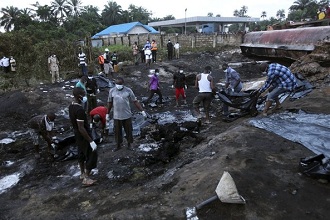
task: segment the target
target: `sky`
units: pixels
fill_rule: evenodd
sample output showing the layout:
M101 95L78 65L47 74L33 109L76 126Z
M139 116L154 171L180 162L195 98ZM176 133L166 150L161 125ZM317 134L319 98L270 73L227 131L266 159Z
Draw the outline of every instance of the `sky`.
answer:
M207 16L207 14L211 12L215 17L218 13L223 17L233 17L233 12L236 10L240 10L242 6L248 6L247 15L254 18L259 18L264 10L267 14L266 18L275 17L278 10L284 9L286 16L291 5L293 5L294 0L236 0L229 1L219 0L202 0L201 2L188 0L141 0L137 1L131 0L114 0L117 4L121 6L123 10L127 10L130 4L132 4L138 7L142 7L152 13L152 18L162 18L172 14L176 19L188 17L203 16ZM0 7L1 8L9 6L14 6L20 9L26 8L37 2L36 0L1 0ZM106 6L109 0L81 0L83 6L91 5L96 6L101 10L103 10L105 4ZM51 5L52 0L38 0L41 5Z

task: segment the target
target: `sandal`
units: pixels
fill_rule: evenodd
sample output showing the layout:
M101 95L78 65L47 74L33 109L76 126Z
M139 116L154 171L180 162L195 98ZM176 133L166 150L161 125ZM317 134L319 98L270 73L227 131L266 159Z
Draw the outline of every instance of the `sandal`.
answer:
M87 177L85 177L82 182L82 185L85 186L91 186L95 184L96 180L93 180Z

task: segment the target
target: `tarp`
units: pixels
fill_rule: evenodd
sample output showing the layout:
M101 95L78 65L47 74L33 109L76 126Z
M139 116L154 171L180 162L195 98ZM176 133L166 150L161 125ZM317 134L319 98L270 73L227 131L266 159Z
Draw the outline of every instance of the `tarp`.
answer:
M249 121L250 124L256 127L270 131L287 139L301 144L309 149L316 154L323 154L330 159L330 115L320 114L308 114L302 111L298 113L285 112L278 114L274 114L267 117L259 118L254 118Z

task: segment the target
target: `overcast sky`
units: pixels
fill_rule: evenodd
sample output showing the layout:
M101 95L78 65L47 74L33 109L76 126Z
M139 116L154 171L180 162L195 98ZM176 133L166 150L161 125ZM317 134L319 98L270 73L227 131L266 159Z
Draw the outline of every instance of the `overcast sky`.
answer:
M151 12L153 18L162 18L168 15L172 15L177 19L186 17L205 16L210 12L215 16L219 14L223 17L232 17L235 9L240 10L243 5L248 6L247 15L256 18L260 18L262 11L266 11L267 15L267 18L276 17L276 12L284 8L286 16L291 5L293 5L294 0L226 0L203 0L199 1L185 0L123 0L116 0L115 2L122 7L123 10L127 10L129 5L132 4L139 7L141 6ZM20 9L26 8L37 2L36 0L1 0L0 7L14 6ZM96 6L101 10L103 10L108 1L104 0L81 0L83 6L91 5ZM41 5L51 4L52 0L38 0ZM185 10L187 7L186 16L185 14Z

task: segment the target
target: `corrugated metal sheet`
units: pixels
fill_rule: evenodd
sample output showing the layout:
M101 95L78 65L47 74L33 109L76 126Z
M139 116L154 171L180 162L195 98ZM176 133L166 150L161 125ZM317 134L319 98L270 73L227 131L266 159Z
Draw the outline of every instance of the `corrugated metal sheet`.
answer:
M239 46L241 46L242 53L249 55L265 56L274 57L284 57L296 60L303 55L309 53L313 51L317 42L325 40L330 39L330 26L322 26L318 27L310 27L290 29L279 30L265 31L251 32L246 34L243 38L243 43Z

